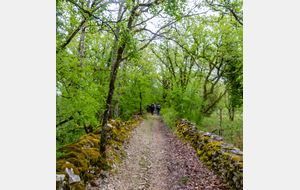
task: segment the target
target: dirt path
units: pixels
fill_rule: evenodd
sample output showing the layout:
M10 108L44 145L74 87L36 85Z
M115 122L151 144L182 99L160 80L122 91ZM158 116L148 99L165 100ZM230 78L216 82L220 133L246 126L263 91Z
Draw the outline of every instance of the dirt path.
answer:
M109 178L109 182L104 184L96 189L107 190L111 189L120 190L145 189L157 190L180 189L229 189L226 185L221 183L221 179L203 165L197 156L195 151L191 147L175 137L166 127L165 123L161 122L161 117L156 115L147 115L148 118L134 131L129 144L126 147L127 155L115 174Z

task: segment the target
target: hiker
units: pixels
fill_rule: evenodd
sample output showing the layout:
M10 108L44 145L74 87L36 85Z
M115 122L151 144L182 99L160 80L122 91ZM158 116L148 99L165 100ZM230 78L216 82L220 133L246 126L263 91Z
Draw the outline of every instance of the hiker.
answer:
M147 112L150 113L150 107L151 106L147 105Z
M160 113L160 111L161 107L159 103L156 108L157 108L157 115L161 114Z
M153 102L154 106L154 112L153 112L154 114L156 110L156 106Z
M155 108L154 103L152 103L150 107L151 111L152 116L153 115Z

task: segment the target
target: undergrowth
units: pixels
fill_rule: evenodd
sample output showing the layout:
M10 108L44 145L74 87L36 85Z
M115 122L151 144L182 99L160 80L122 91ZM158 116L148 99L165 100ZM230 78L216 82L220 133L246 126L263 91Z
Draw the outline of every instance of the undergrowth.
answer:
M63 152L59 152L58 149L59 149L65 145L67 144L76 142L80 137L86 134L86 133L83 127L79 127L78 125L71 123L73 122L68 122L67 124L56 129L56 158L57 158L64 154Z
M213 113L210 117L204 117L203 121L199 126L198 124L198 129L201 131L213 132L218 135L219 135L223 138L226 143L229 143L234 145L240 149L243 150L243 119L242 114L239 114L235 116L234 121L231 121L227 115L223 114L222 116L222 120L221 127L220 126L220 117L217 113Z
M174 125L175 121L178 119L178 115L175 110L174 110L171 108L167 108L163 109L162 107L161 112L161 114L164 116L165 120L165 122L170 130L173 131L177 130L176 129Z

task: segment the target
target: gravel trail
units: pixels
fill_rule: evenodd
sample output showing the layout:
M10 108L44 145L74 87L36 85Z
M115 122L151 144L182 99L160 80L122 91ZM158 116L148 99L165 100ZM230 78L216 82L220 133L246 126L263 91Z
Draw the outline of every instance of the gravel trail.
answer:
M117 168L117 172L113 173L108 182L96 188L102 190L126 190L147 189L151 190L188 189L229 189L227 184L224 184L220 178L212 171L202 164L197 155L195 150L193 150L191 146L183 142L174 135L174 133L169 131L165 123L162 121L160 116L147 114L147 117L140 126L135 129L129 142L126 146L126 150L127 154L121 165Z

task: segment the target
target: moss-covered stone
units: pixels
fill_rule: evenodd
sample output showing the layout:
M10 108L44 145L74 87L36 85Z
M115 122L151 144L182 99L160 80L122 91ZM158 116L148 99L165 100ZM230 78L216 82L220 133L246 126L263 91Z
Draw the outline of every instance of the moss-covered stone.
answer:
M70 153L66 153L66 154L59 157L59 159L63 159L74 158L78 159L78 154L75 152L68 152Z
M79 183L75 183L71 186L75 189L73 190L85 190L85 186L83 185L78 182Z
M80 173L77 168L76 166L75 168L75 165L71 163L66 163L62 166L61 170L62 169L64 172L66 168L70 168L69 169L73 168L74 174L79 175L80 175Z
M62 171L62 168L61 170L62 166L67 162L64 160L57 160L56 163L56 170Z
M73 164L77 167L79 167L83 166L79 160L73 157L71 158L69 158L65 160Z
M94 181L97 177L97 174L101 174L101 171L109 169L108 165L118 164L121 163L121 157L122 143L131 135L131 131L136 127L137 127L142 120L142 117L134 115L130 117L129 121L122 122L121 119L111 120L107 131L109 139L108 140L107 150L110 151L107 160L103 159L100 154L99 145L101 134L102 125L100 124L97 129L91 133L81 136L77 142L63 146L59 151L66 153L59 158L56 163L56 170L57 174L65 174L65 169L68 168L70 169L73 168L74 174L79 175L85 182L89 183L96 182ZM77 183L72 185L72 188L79 189L85 188L82 184ZM64 181L68 182L70 177L66 174Z

